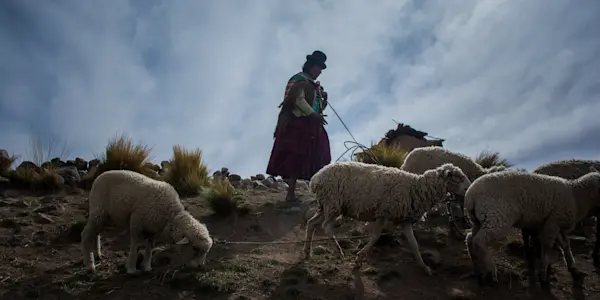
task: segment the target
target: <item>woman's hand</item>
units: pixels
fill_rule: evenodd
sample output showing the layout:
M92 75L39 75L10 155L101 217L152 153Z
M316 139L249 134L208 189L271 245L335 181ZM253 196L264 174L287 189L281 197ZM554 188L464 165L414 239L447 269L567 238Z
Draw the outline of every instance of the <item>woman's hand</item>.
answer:
M319 121L320 123L324 125L328 124L324 117L320 114L315 112L313 112L308 116L315 120Z

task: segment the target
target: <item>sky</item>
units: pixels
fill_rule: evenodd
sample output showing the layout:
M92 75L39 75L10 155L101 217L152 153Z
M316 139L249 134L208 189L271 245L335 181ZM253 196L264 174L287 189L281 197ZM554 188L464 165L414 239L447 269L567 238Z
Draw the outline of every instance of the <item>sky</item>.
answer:
M344 1L322 0L290 1L260 0L183 0L173 1L145 0L70 1L0 0L0 149L28 158L31 138L54 138L67 145L72 157L93 158L118 131L150 145L154 161L170 159L175 144L202 149L210 171L226 167L243 177L265 172L273 142L273 133L286 81L301 68L307 54L319 49L327 54L327 68L318 79L329 94L328 129L334 162L345 150L344 141L352 139L331 109L335 109L360 144L378 142L388 130L395 128L394 120L445 139L444 147L471 156L485 149L499 152L520 168L532 169L542 163L568 158L600 159L600 13L600 1L538 0L418 0Z

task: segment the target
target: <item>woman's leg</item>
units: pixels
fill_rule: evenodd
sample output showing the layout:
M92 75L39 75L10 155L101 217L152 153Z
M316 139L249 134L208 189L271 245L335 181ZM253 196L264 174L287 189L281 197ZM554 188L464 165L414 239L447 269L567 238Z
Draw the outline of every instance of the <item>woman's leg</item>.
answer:
M298 199L295 193L297 179L295 178L287 178L289 179L285 179L285 180L288 185L286 200L287 201L294 201L298 200Z

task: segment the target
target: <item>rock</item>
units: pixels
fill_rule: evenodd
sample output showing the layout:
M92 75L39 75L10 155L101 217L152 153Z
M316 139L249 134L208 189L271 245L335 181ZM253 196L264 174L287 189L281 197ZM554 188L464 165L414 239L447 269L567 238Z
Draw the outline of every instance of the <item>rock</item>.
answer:
M64 167L56 168L55 170L56 174L60 175L64 180L64 183L74 186L78 184L81 180L80 174L77 167L75 166L66 166Z
M3 189L8 187L10 183L10 180L4 177L0 176L0 189Z
M302 190L303 191L307 191L309 190L309 186L307 182L305 181L298 180L298 182L296 184L296 189Z
M46 196L44 197L43 197L38 201L42 204L48 204L53 203L55 202L55 198L51 196Z
M271 178L266 178L262 180L261 179L261 183L265 186L271 188L277 189L277 186L275 181Z
M100 164L100 160L98 159L91 159L93 160L89 161L88 166L88 170L94 167L96 167Z
M441 258L440 254L438 251L432 250L426 250L422 253L422 257L425 263L429 266L434 266L434 267L440 264Z
M37 213L34 217L35 222L36 222L39 224L49 224L53 223L53 221L51 217L43 213Z
M5 199L0 200L0 207L4 207L9 206L19 208L24 208L28 207L27 203L20 199L9 198L5 198Z
M163 170L169 167L170 163L168 160L164 160L162 161L161 162L161 167Z
M16 169L16 171L20 172L27 171L32 171L39 174L42 170L42 168L38 166L34 163L30 161L23 161Z
M266 178L265 175L261 174L258 174L254 177L256 177L256 180L261 180L261 181L265 179Z
M88 162L82 158L78 157L77 157L74 162L77 169L78 170L84 171L88 170Z
M234 174L230 174L228 177L229 181L233 183L234 182L238 182L242 181L242 177L240 175Z
M57 157L52 159L51 158L50 162L53 167L63 167L67 166L67 164L59 158Z
M255 180L253 181L252 182L252 188L256 189L257 190L266 190L270 189L261 182L262 181Z
M76 167L76 164L74 160L67 160L66 162L66 166L72 166Z

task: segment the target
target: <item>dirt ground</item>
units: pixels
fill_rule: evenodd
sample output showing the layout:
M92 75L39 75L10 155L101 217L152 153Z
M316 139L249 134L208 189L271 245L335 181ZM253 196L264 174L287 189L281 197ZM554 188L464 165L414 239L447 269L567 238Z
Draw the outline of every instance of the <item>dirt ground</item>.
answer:
M288 207L281 202L285 195L279 192L249 192L245 197L250 209L249 215L224 219L213 217L199 198L184 199L184 203L192 213L206 224L217 242L209 254L207 264L201 269L178 268L170 262L171 249L155 254L152 272L134 276L125 274L124 266L128 241L127 232L110 231L102 236L103 258L98 264L98 275L90 275L82 266L82 257L79 246L80 232L85 222L87 211L87 195L83 191L48 195L25 195L21 192L7 191L0 198L0 299L255 299L504 299L600 299L600 278L592 267L590 256L591 246L581 242L572 242L578 265L588 275L582 287L575 287L563 262L556 264L551 296L543 294L537 286L529 288L519 236L515 234L494 249L501 282L493 287L479 287L476 279L463 276L472 272L471 264L462 241L447 232L444 216L432 217L414 230L425 258L435 272L430 278L419 269L402 236L377 246L361 270L352 274L354 254L360 239L339 241L346 250L347 258L337 259L331 241L315 242L313 258L306 262L299 262L302 243L267 243L303 240L304 234L303 223L310 198L302 194L302 204ZM349 220L342 220L336 231L338 237L362 235L362 224ZM264 244L228 244L224 242L268 242ZM314 238L324 237L320 228Z

